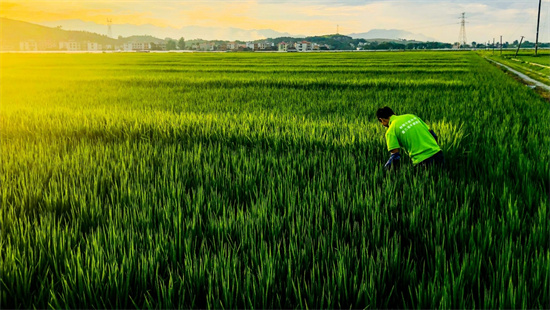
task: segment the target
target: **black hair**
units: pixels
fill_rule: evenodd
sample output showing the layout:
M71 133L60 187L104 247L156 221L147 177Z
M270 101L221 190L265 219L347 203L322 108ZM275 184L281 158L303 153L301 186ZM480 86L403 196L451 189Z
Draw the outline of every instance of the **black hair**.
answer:
M386 106L387 107L379 108L376 113L377 118L381 118L388 119L393 115L395 115L394 111L390 108Z

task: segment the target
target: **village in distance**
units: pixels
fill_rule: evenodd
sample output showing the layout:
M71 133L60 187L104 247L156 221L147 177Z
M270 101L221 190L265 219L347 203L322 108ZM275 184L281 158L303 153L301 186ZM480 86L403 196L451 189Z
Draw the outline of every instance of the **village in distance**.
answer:
M8 19L2 17L2 41L0 47L0 51L69 51L73 52L84 51L92 52L105 51L147 52L154 51L234 51L244 52L248 51L265 52L304 52L337 50L346 51L377 50L408 50L441 49L448 50L469 48L467 49L500 48L500 44L480 43L473 42L465 46L460 46L456 43L430 42L402 39L383 38L375 39L356 38L341 34L334 34L301 38L291 37L281 37L250 41L204 40L200 39L186 40L182 37L178 39L167 38L161 39L148 35L112 38L106 35L83 31L73 31L65 30L60 27L54 28ZM513 43L504 42L502 48L515 48L518 43L516 39ZM535 47L533 42L522 42L522 48ZM541 47L550 47L549 43L539 45Z

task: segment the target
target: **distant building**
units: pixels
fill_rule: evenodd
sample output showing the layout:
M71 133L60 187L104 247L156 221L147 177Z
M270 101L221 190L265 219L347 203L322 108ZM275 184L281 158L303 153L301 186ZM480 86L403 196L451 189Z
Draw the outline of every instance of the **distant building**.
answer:
M38 49L38 44L34 40L30 40L28 41L21 41L20 44L20 50L23 51L37 51Z
M95 42L87 42L87 50L90 51L100 51L102 49L102 45Z
M199 43L199 50L204 51L214 51L215 49L215 44L212 42L202 42L204 43Z
M278 45L278 51L283 52L287 52L288 46L289 45L285 42L280 42Z
M274 43L270 42L264 42L262 43L258 43L258 49L261 50L270 50L274 47Z
M43 41L38 41L38 50L49 51L55 50L59 50L59 44L57 41L49 40L41 40Z
M81 43L74 41L71 41L67 42L59 42L59 48L60 50L73 51L78 51L82 50L82 46Z
M138 51L149 50L151 49L151 45L150 43L134 42L128 42L130 43L125 43L123 46L123 50L126 51Z
M258 50L259 48L259 44L257 43L251 42L247 42L245 47L252 50Z
M24 51L45 51L68 50L80 50L81 45L76 42L60 42L55 41L51 40L43 40L39 41L31 40L21 41L19 45L19 50ZM68 46L72 49L67 48ZM70 45L69 43L74 43Z
M231 42L227 43L227 49L230 50L234 50L238 49L239 45L238 43L233 41L234 42Z
M313 46L311 42L306 41L302 41L300 42L296 42L294 46L298 52L302 52L311 51L313 50Z

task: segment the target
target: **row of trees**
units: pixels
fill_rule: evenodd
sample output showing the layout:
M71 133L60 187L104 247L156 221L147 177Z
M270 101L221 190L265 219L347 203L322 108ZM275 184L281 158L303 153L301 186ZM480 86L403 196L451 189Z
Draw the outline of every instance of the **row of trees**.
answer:
M180 50L184 50L185 48L185 40L182 36L179 40L173 40L169 38L166 39L166 50L175 50L179 49Z
M409 50L432 49L445 49L452 48L452 44L447 43L435 42L400 43L396 42L384 42L380 43L375 41L371 42L367 42L363 47L363 49L368 50Z
M468 45L465 47L478 48L492 48L493 46L492 42L480 43L474 41L470 44L472 45ZM514 40L511 44L508 42L503 42L502 45L503 48L514 48L518 47L519 43L519 41L518 40ZM525 41L521 44L522 49L523 48L534 48L535 46L535 42ZM539 41L539 47L550 47L550 43L540 43ZM500 42L495 42L494 47L496 48L500 48Z
M451 48L454 46L448 43L434 42L403 43L395 42L368 42L363 39L353 39L350 37L339 35L329 36L307 37L306 40L321 44L328 44L332 49L345 50L351 50L362 45L362 49L377 50L405 50L428 49L442 49ZM182 37L178 40L174 40L170 38L165 39L166 45L165 50L184 50L186 46L186 40ZM473 41L470 45L462 46L468 48L482 48L493 47L493 44L479 43ZM502 48L513 48L519 45L518 39L512 43L506 42L502 44ZM291 41L297 39L288 37L282 37L270 40L277 44L283 41ZM536 46L533 42L526 41L522 43L522 47L528 48ZM539 47L550 47L550 43L539 43ZM496 48L500 48L500 43L495 43Z

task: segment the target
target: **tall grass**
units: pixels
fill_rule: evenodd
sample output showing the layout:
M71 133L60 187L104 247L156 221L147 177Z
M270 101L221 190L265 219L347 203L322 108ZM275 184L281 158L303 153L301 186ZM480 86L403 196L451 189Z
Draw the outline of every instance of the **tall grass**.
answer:
M548 103L473 53L333 53L329 54L221 54L151 55L137 54L63 55L1 54L1 114L0 300L2 308L395 308L546 308L550 301L550 261L548 216L550 140ZM409 164L390 174L381 168L387 157L383 130L374 117L376 109L387 104L399 113L414 113L426 121L437 131L446 157L445 171L415 169Z

